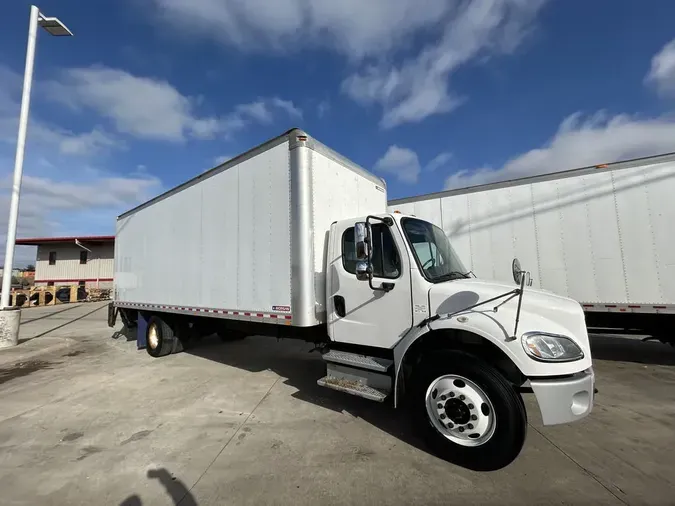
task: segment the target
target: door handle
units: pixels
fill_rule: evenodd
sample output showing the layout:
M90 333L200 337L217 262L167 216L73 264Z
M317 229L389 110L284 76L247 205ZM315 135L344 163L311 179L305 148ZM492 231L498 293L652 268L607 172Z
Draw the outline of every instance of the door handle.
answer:
M336 314L340 317L342 317L346 316L346 312L345 301L344 297L337 295L333 297L334 305Z

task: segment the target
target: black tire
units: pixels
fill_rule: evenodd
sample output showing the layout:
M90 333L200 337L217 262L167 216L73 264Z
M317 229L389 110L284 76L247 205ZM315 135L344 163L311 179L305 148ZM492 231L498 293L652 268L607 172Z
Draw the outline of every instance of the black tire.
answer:
M176 342L180 342L175 335L172 329L164 320L157 316L151 316L148 322L146 336L146 349L149 355L156 358L168 355L173 352L176 347ZM156 331L157 341L156 346L153 347L150 337L153 327Z
M509 382L494 368L474 356L458 352L443 352L424 358L413 373L411 398L409 407L416 430L426 443L431 451L443 459L466 468L478 471L488 471L500 469L510 464L519 454L524 444L527 430L527 416L524 404L520 396ZM491 438L481 445L476 447L464 446L450 440L437 429L431 421L426 408L426 392L433 381L446 374L460 375L473 382L484 391L494 408L495 422L495 429Z

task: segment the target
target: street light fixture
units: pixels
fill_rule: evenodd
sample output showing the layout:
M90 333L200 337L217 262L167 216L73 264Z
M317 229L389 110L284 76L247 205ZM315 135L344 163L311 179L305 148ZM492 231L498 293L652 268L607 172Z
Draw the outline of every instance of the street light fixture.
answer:
M33 5L30 10L30 17L26 58L20 116L16 150L14 173L8 226L7 239L0 304L0 309L9 308L11 286L11 282L18 216L19 202L28 119L37 33L39 25L52 35L57 36L73 36L72 32L57 18L44 16L40 13L39 8Z
M39 25L43 28L49 33L54 36L73 36L73 34L58 18L54 17L45 17L39 14Z

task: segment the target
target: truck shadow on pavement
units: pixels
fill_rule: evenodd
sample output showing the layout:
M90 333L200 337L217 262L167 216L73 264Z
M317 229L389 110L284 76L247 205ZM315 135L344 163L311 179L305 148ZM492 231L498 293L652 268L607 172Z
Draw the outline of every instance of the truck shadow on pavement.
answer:
M189 506L197 506L196 500L184 483L171 474L167 469L163 468L151 469L147 471L147 477L151 479L157 479L164 488L166 492L170 497L174 505ZM119 506L142 506L143 502L138 494L133 494L121 502Z
M309 352L314 346L305 342L292 340L281 340L276 342L268 337L252 336L240 341L222 343L218 338L206 338L184 352L189 354L251 372L271 371L283 378L283 383L297 389L291 397L340 413L346 412L367 422L406 443L428 453L428 448L414 433L408 418L405 406L394 409L393 404L389 399L383 403L379 403L333 390L317 385L317 380L325 376L325 364L318 352Z
M618 335L589 334L593 359L623 362L628 362L653 365L658 365L671 366L675 365L675 348L671 346L658 341L644 342L637 338L633 338L627 333L625 338Z
M395 410L389 399L382 404L328 389L317 385L317 380L325 375L325 365L318 352L310 352L312 345L301 341L289 340L274 341L267 337L252 336L240 341L222 343L217 337L207 338L184 351L189 354L251 372L271 371L283 378L283 383L297 389L291 397L340 413L346 412L365 421L405 443L427 453L432 452L414 432L404 405ZM675 349L661 343L650 342L644 343L637 339L592 335L591 340L593 358L599 360L619 361L659 365L675 365Z

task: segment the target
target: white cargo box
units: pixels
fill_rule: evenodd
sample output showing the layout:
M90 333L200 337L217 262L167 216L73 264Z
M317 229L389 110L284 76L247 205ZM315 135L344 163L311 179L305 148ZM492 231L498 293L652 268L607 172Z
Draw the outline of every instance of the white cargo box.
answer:
M584 168L392 201L389 209L412 214L437 224L443 228L460 256L478 276L512 283L511 259L518 256L523 267L531 272L534 286L576 299L589 311L658 313L675 312L675 153L634 160Z
M116 306L181 313L196 313L204 315L307 327L325 322L325 253L327 236L331 223L338 220L386 211L386 189L384 181L366 171L297 129L293 129L119 216L117 221L115 251L114 296Z

